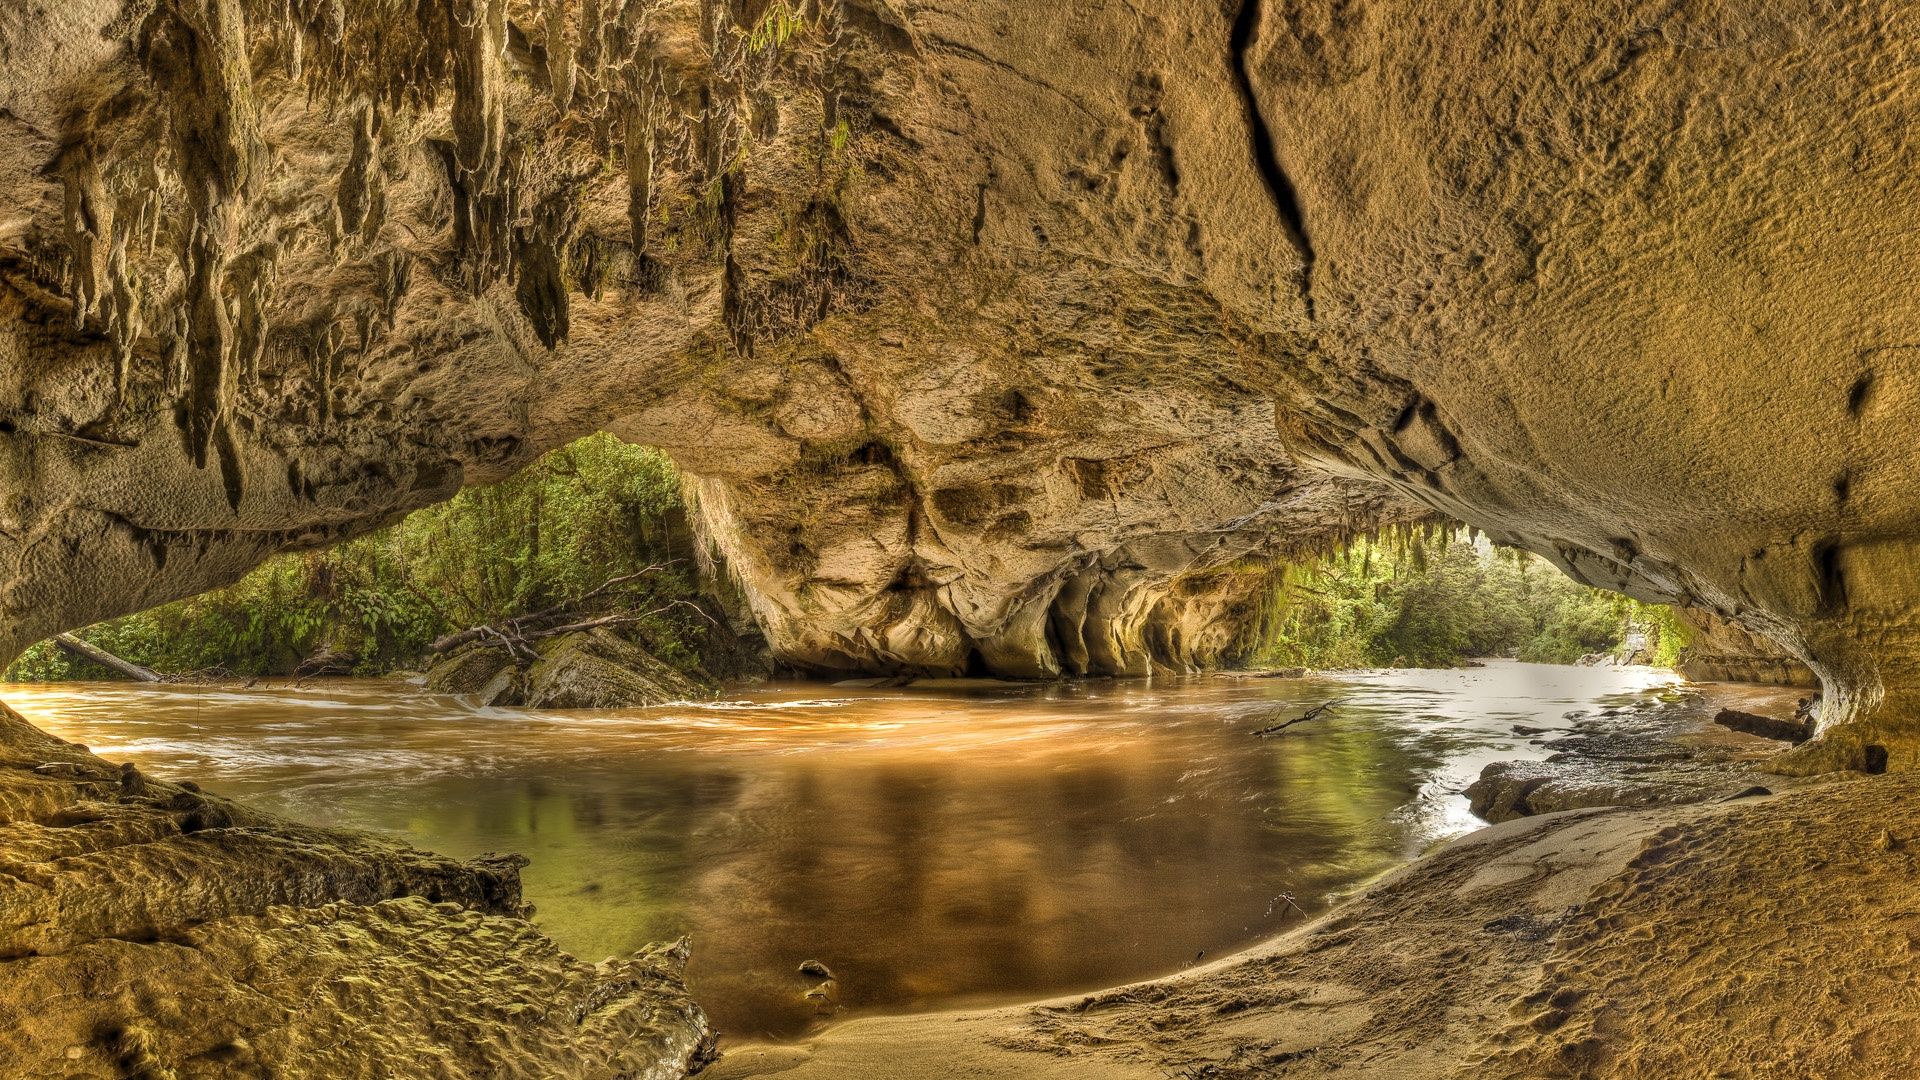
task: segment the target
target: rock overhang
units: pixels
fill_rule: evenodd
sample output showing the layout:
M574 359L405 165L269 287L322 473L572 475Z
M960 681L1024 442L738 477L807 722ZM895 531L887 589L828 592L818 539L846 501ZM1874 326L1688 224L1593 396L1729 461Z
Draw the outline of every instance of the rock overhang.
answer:
M7 177L4 432L7 651L51 631L220 584L277 549L336 540L509 469L598 425L667 449L696 480L712 538L748 585L776 648L817 667L951 671L977 656L1003 674L1145 671L1202 659L1169 643L1213 618L1173 595L1181 576L1438 512L1545 555L1581 581L1713 612L1781 642L1825 680L1827 747L1899 744L1915 711L1912 444L1901 434L1920 375L1910 237L1887 210L1914 198L1903 127L1915 103L1888 78L1920 39L1900 5L1753 12L1507 5L1472 14L1438 2L1161 4L1145 14L979 3L960 13L887 4L571 4L448 0L399 14L374 5L170 1L76 6L4 27L18 56L54 57L4 86L19 168Z

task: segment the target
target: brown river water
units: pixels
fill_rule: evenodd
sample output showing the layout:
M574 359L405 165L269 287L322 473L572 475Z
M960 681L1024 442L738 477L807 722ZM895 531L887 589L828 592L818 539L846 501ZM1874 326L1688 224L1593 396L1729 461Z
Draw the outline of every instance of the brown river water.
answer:
M544 713L478 707L395 680L329 680L249 689L85 683L4 686L0 697L44 729L161 777L185 780L310 824L368 827L456 857L515 850L532 858L522 878L538 924L567 950L590 961L686 934L694 941L688 979L718 1028L734 1037L792 1038L833 1017L1016 1001L1157 976L1270 936L1325 908L1338 893L1477 825L1459 793L1488 761L1547 753L1511 725L1566 730L1565 714L1691 693L1670 671L1493 663L1479 669L1326 674L1298 680L1207 678L882 690L784 683L738 691L716 702L614 712ZM1271 739L1250 737L1258 727L1336 697L1341 708ZM810 959L832 969L833 985L808 998L822 980L797 972Z

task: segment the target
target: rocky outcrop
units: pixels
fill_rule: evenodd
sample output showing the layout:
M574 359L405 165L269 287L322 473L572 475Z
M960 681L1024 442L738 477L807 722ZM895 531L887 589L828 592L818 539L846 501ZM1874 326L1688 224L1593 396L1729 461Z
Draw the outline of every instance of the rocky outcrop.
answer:
M749 587L776 653L817 669L1025 674L1183 665L1146 626L1180 576L1439 511L1546 556L1579 581L1704 610L1778 643L1824 682L1822 732L1782 768L1847 768L1887 744L1896 768L1920 761L1920 666L1910 406L1920 367L1903 208L1920 197L1904 134L1920 104L1893 80L1920 42L1903 4L1729 6L1258 2L1079 10L985 0L957 10L878 0L443 0L398 7L361 0L81 0L0 20L0 206L0 654L57 630L225 582L272 551L330 542L510 468L595 425L666 449L698 482L707 531Z
M1670 806L1768 792L1758 781L1774 779L1755 773L1755 749L1738 741L1705 739L1698 734L1708 716L1751 715L1719 707L1705 696L1689 695L1673 701L1654 700L1605 709L1594 715L1570 714L1571 732L1533 741L1549 753L1543 760L1506 760L1490 762L1464 791L1472 814L1497 824L1522 817L1598 807ZM1763 737L1776 737L1751 728L1727 725ZM1546 735L1545 730L1525 729L1527 733Z
M1692 637L1677 659L1674 667L1689 679L1698 682L1740 682L1816 688L1820 682L1810 668L1773 642L1711 613L1678 608L1675 615L1692 629Z
M426 688L437 693L473 695L484 705L521 706L537 709L613 709L641 707L713 697L717 687L680 672L603 627L541 639L536 646L537 659L529 662L510 654L504 646L475 643L462 648L428 670Z
M295 1077L680 1076L705 1049L710 1031L681 981L685 943L593 966L568 957L524 920L516 856L489 856L463 863L367 835L304 827L252 811L189 785L161 781L41 733L0 705L0 1055L10 1077L74 1077L268 1075Z

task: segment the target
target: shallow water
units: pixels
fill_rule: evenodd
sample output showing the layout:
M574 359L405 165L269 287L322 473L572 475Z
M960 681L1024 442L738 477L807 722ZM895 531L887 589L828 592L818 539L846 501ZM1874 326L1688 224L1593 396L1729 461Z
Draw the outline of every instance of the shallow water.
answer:
M93 683L6 686L0 697L42 728L162 777L187 780L299 821L377 829L455 856L517 850L533 860L522 876L539 924L566 949L589 961L688 933L695 942L688 978L719 1029L737 1036L792 1037L830 1016L1027 999L1149 977L1251 943L1326 907L1331 896L1476 825L1459 793L1488 761L1545 754L1511 725L1567 730L1566 714L1688 692L1671 672L1494 663L1473 670L1364 673L1293 680L1209 678L954 690L863 690L802 683L758 688L719 702L616 712L546 713L480 708L396 681L334 680L248 690ZM1346 703L1326 717L1262 740L1249 732L1334 697ZM797 973L802 961L820 960L837 976L822 998L804 996L822 980Z

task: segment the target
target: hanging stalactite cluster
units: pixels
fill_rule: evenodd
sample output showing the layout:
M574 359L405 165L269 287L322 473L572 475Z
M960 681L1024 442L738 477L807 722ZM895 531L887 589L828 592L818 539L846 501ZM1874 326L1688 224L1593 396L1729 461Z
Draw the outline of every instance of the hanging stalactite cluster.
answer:
M137 0L104 31L124 43L147 88L99 104L79 121L57 167L64 186L64 235L48 243L39 276L70 303L75 333L108 336L114 347L115 408L139 410L139 357L159 366L151 387L171 404L188 458L201 470L217 464L229 504L237 514L249 481L236 421L247 410L323 425L342 416L343 381L380 334L393 332L423 250L411 225L403 238L390 229L392 187L417 147L444 172L443 243L427 265L449 287L477 300L504 282L533 339L559 349L572 333L572 292L598 299L609 282L646 292L663 281L662 257L705 259L719 280L724 330L741 353L785 322L819 320L845 273L846 232L832 206L815 207L792 235L823 283L795 303L775 302L785 285L754 291L731 247L752 141L778 133L778 103L768 84L781 69L823 86L833 11L748 0ZM308 222L288 222L286 198L261 195L283 165L267 134L290 87L304 90L304 108L351 136L324 225L334 264L367 264L371 301L276 294ZM582 222L585 192L610 170L626 182L625 236ZM259 389L263 370L295 357L308 373L283 388L311 396L304 406ZM549 126L528 129L528 93L551 102ZM823 129L822 144L845 140Z

